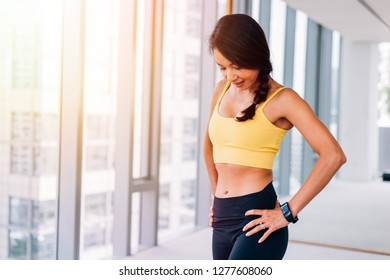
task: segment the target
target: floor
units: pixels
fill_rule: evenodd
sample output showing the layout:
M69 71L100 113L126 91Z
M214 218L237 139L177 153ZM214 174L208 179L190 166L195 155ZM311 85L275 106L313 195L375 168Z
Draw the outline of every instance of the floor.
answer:
M338 181L330 184L299 215L299 222L289 226L290 236L290 242L284 259L289 260L390 260L390 182L379 181L366 183L355 183ZM186 260L204 260L211 259L211 229L204 228L182 237L140 252L125 259L146 260L163 260L167 259ZM287 197L281 197L280 202L290 199Z

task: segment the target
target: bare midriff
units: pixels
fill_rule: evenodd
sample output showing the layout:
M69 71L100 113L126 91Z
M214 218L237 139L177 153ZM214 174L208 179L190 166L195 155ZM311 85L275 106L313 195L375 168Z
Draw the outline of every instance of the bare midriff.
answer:
M215 164L218 174L218 178L215 195L216 197L223 198L240 196L253 193L258 192L265 188L273 179L271 169L266 169L242 166L238 165L222 163Z

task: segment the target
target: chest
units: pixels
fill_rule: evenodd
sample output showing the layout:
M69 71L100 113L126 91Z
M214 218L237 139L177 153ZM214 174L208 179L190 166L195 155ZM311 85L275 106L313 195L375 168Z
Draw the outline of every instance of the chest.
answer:
M218 111L221 116L229 118L233 118L241 112L243 111L250 106L253 102L254 96L255 95L247 93L239 94L230 92L232 91L227 91L220 102L218 107Z

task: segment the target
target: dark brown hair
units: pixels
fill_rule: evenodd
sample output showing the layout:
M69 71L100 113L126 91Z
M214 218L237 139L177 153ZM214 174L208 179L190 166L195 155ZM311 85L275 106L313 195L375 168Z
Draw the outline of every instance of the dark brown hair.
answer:
M263 30L255 20L246 14L231 14L226 15L219 19L212 33L209 38L209 46L211 51L217 49L223 56L234 64L241 68L252 69L258 69L259 73L257 80L260 84L259 88L255 91L255 95L253 103L242 112L243 116L235 118L239 121L245 121L253 118L257 105L266 100L269 90L269 75L272 70L272 65L270 61L270 53L266 37Z

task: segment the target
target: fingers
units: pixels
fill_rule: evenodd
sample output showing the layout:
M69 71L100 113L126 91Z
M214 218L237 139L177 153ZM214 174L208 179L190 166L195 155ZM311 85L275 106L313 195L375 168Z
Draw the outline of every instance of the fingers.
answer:
M251 209L253 210L248 210L245 214L245 216L255 215L262 216L264 212L264 210L256 209Z
M250 236L257 233L262 230L265 230L267 227L262 223L261 223L257 225L245 234L246 236Z
M246 236L250 236L255 234L261 231L264 231L264 233L260 239L259 239L258 243L261 243L266 240L271 233L274 232L274 229L269 227L263 223L260 223L245 234Z
M258 243L262 243L273 231L269 229L265 231L265 232L258 242Z
M243 229L244 232L248 231L245 236L250 236L255 234L261 231L265 231L260 239L259 238L259 243L263 242L273 232L279 228L286 226L281 222L283 217L280 212L280 207L278 201L277 201L274 209L254 209L250 210L245 213L246 216L256 215L260 217L251 221L244 226Z
M210 207L209 216L209 227L213 227L213 219L214 215L213 210L213 206Z
M258 226L261 224L263 224L260 219L256 219L254 220L253 220L245 225L243 228L243 230L244 232L250 229ZM260 230L262 227L260 225ZM251 233L250 235L252 235Z

